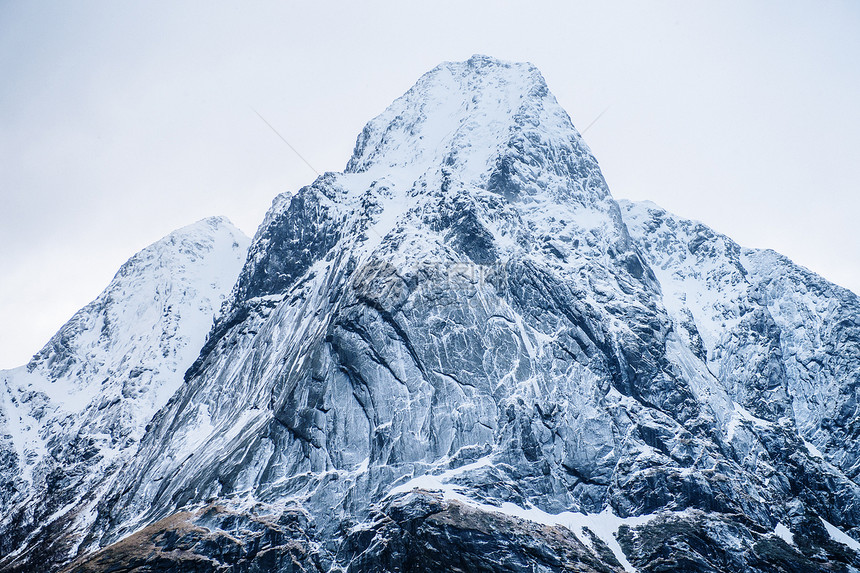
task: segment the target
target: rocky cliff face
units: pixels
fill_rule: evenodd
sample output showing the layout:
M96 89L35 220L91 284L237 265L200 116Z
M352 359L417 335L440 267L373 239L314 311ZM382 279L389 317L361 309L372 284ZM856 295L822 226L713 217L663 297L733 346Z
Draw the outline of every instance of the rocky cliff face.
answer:
M73 571L433 571L759 571L858 570L858 487L854 444L860 317L858 298L772 253L745 250L714 231L646 204L618 203L611 197L597 163L535 68L479 56L433 69L364 129L344 173L328 173L292 196L278 197L252 242L243 270L186 379L151 419L131 460L100 493L86 527L73 535L74 551L51 568ZM26 566L26 558L15 558L6 569Z

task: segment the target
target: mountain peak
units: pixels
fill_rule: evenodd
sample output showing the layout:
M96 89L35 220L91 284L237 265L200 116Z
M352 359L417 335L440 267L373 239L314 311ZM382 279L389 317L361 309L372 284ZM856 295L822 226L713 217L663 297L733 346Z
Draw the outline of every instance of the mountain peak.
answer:
M224 216L213 216L179 228L146 247L128 259L119 269L106 289L93 301L73 316L60 330L33 358L28 366L31 370L43 366L55 376L61 376L69 366L68 361L83 360L92 349L115 344L132 346L134 337L142 334L136 329L144 322L144 316L152 320L150 327L157 331L161 326L161 309L158 305L179 296L175 291L193 290L197 299L193 304L196 310L204 306L201 301L211 302L217 309L217 303L229 288L239 266L243 261L250 240ZM101 330L92 329L92 320L101 320L102 313L109 318ZM200 328L204 334L210 318L206 316ZM126 315L126 307L134 307L135 311Z
M472 178L486 174L495 164L501 151L528 134L528 139L537 140L590 156L568 116L550 92L539 70L530 63L507 62L483 55L476 55L463 62L445 62L422 76L411 89L395 101L380 115L368 123L358 138L354 153L347 166L346 172L359 173L377 169L387 171L403 169L423 173L432 166L460 166L453 169Z
M627 234L598 164L535 66L528 63L512 63L477 55L463 62L444 62L421 77L413 87L367 124L358 138L353 157L342 174L327 173L291 197L279 196L259 229L229 306L234 311L247 301L281 293L340 242L368 257L393 231L403 242L405 235L437 234L445 230L462 237L461 247L478 236L483 247L468 255L471 261L490 261L500 252L528 253L537 247L534 236L563 236L577 244L578 257L589 251L597 257L629 250ZM316 233L312 248L305 247L310 227ZM429 255L410 252L406 258L416 260Z

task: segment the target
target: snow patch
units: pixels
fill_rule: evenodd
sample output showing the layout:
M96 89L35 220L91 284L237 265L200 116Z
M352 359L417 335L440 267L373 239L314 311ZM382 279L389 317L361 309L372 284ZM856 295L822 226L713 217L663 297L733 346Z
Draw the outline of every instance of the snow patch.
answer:
M185 449L190 452L199 448L213 433L215 429L213 425L208 405L206 404L201 404L198 409L197 419L193 425L187 426L186 430L185 445Z
M810 455L816 458L824 459L823 453L813 444L807 440L803 439L803 443Z
M793 535L787 527L780 522L778 522L774 530L774 534L782 539L790 545L794 545Z
M827 531L831 539L837 542L847 546L860 554L860 542L859 542L845 533L837 527L819 516L819 518Z
M769 428L773 426L773 423L755 416L742 406L736 402L733 401L734 411L726 429L728 441L733 441L736 430L743 420L757 426L765 428Z

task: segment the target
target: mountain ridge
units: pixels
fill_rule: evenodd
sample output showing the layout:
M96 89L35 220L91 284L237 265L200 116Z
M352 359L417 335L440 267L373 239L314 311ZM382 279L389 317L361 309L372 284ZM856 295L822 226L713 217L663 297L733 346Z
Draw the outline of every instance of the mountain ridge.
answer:
M857 297L765 251L745 250L723 235L652 206L614 201L592 154L534 67L477 56L465 62L441 64L363 129L345 173L327 173L289 197L279 196L255 235L235 284L184 381L150 421L137 452L102 495L76 554L59 561L56 570L88 571L111 567L198 570L431 571L449 566L463 570L704 571L857 571L860 557L847 539L860 527L855 389L860 385L860 304Z
M232 283L232 268L243 261L248 239L224 217L211 217L180 229L141 250L121 266L107 287L97 298L75 314L25 366L1 372L3 429L9 440L10 466L2 468L4 476L18 474L4 490L2 528L13 531L3 541L4 558L13 548L8 545L68 517L71 521L63 525L74 529L90 520L80 506L93 508L93 499L136 448L151 417L175 391L208 330L212 316Z

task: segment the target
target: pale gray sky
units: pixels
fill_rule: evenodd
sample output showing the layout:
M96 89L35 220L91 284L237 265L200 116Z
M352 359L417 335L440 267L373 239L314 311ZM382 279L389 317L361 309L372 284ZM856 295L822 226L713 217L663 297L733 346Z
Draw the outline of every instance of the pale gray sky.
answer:
M267 118L318 171L341 171L362 126L440 61L465 59L475 53L535 63L578 127L583 128L608 107L608 111L585 135L616 197L651 200L680 215L698 219L747 246L773 248L837 283L860 293L860 191L860 3L851 1L589 2L436 2L419 5L401 2L152 2L0 3L0 368L24 364L73 313L97 295L128 256L172 230L209 215L225 215L252 235L275 194L308 185L315 176L255 115L254 108Z

